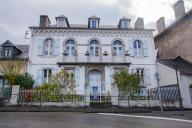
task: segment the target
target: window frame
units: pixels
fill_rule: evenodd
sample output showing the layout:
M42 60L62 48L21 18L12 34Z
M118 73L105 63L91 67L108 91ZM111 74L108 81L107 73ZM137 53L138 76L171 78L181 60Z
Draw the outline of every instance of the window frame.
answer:
M53 73L52 69L50 68L47 68L43 69L43 82L45 83L49 83L51 79L51 77ZM45 73L46 71L46 75Z
M68 56L75 56L76 47L76 43L75 40L72 39L68 39L65 43L65 49L67 53ZM68 42L69 42L69 43L68 44ZM69 49L68 50L68 48L69 48ZM73 48L75 49L72 49Z
M89 44L89 50L90 56L93 56L91 57L96 56L100 56L100 44L98 40L94 39L90 41Z
M123 56L124 52L124 46L122 41L120 40L115 40L114 42L113 40L112 47L112 52L116 53L113 55L118 56ZM114 49L115 47L116 49L117 50ZM121 47L121 51L120 49ZM116 43L118 44L115 44ZM119 44L120 43L122 44Z
M48 38L48 39L45 40L43 44L43 56L53 56L54 54L54 43L53 39ZM48 41L48 42L47 43L47 41ZM49 46L46 46L47 45ZM46 52L47 52L47 53L46 54Z
M133 44L133 48L134 48L134 55L135 55L135 57L144 57L144 48L143 48L143 42L141 40L135 40ZM139 44L140 43L140 45ZM140 46L140 47L139 47Z

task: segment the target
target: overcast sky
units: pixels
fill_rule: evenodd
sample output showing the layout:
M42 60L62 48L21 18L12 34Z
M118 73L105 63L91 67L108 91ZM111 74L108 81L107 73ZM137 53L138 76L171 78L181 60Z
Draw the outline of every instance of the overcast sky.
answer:
M17 44L25 44L29 42L29 40L24 39L24 35L26 30L28 30L28 26L38 25L39 21L39 15L45 14L48 15L52 23L55 24L55 16L58 16L62 14L68 17L69 22L75 24L87 24L87 18L93 14L101 18L101 24L110 25L117 25L120 18L124 16L128 17L132 19L132 25L134 24L136 17L143 17L147 28L155 28L155 23L160 17L165 16L167 24L171 23L174 19L173 4L178 0L0 0L0 44L7 40L9 40ZM185 4L186 12L192 8L192 0L185 0Z

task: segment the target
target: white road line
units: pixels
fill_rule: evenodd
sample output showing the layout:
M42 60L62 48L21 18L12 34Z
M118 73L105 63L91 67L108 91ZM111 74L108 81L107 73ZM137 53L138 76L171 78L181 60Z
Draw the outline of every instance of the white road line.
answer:
M158 117L152 116L146 116L132 115L119 114L107 113L99 113L97 114L103 115L118 116L126 117L139 118L154 119L166 120L175 121L183 122L192 123L192 120L179 119L173 118Z

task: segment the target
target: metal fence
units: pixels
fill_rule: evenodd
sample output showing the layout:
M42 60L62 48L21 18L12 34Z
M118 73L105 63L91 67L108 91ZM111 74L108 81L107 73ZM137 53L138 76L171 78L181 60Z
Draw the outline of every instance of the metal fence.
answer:
M42 110L47 107L60 108L64 109L65 108L85 108L90 107L97 108L95 107L106 108L114 108L114 107L131 109L134 108L146 108L150 109L155 108L159 108L160 105L159 96L157 89L153 89L149 90L145 89L134 91L128 92L130 93L126 95L120 94L117 96L106 95L102 96L94 95L80 95L64 94L57 90L48 90L34 89L30 89L26 90L22 89L19 92L19 94L14 96L18 97L18 102L17 106L20 107L26 106L29 107L34 107L38 108ZM162 102L164 108L179 108L180 106L180 99L177 87L164 87L160 89ZM5 89L0 89L0 94L1 104L0 102L1 107L4 106L11 106L10 102L9 102L11 98L11 89L9 88L3 88Z

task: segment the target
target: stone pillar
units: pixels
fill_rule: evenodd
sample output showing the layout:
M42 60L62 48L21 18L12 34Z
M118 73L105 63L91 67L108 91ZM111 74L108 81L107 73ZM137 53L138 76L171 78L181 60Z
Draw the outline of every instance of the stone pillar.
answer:
M12 88L11 100L10 101L11 105L17 105L19 96L20 85L13 85Z

